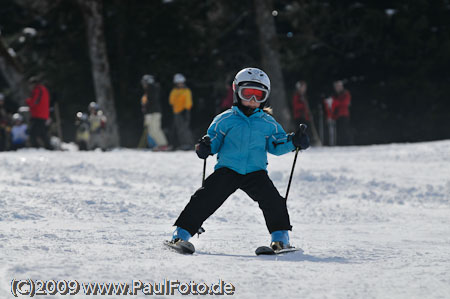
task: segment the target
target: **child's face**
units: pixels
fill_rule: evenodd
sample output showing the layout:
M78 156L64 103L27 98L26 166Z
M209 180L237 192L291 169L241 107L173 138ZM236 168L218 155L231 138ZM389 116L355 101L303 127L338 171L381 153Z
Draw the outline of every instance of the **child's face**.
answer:
M241 100L242 105L248 107L252 108L253 109L259 108L261 103L256 102L254 99L252 99L249 101Z

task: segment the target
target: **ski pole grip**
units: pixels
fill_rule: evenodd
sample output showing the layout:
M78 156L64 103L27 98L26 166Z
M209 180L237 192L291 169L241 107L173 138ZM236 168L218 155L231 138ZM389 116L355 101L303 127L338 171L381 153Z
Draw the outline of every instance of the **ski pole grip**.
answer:
M306 132L307 126L306 124L300 124L299 127L301 133L304 134Z
M211 140L209 135L205 135L202 139L202 140L206 145L210 145L211 144Z

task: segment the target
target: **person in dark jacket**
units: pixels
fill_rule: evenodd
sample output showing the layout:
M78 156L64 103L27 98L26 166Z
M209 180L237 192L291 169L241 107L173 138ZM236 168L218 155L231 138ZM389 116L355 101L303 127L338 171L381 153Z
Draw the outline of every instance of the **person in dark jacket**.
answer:
M7 138L7 132L9 123L9 119L5 106L5 99L4 95L0 92L0 151L2 151L6 150Z
M43 144L46 149L52 149L52 148L48 134L47 122L49 118L49 114L50 96L48 89L43 85L37 77L31 77L29 81L32 90L31 97L26 100L26 104L29 106L31 115L30 126L30 141L32 147L39 147Z
M147 138L149 146L153 145L154 150L168 150L168 142L164 133L162 129L161 123L162 115L160 93L160 84L156 81L152 75L147 74L142 77L141 82L144 93L141 99L141 108L144 115L144 125L147 130L148 138Z
M196 146L196 151L199 158L206 159L209 155L218 154L214 173L205 180L204 185L193 194L190 201L175 222L176 228L171 243L181 246L187 242L189 238L198 232L203 222L219 208L231 194L240 189L247 193L253 200L257 202L263 213L268 231L271 235L271 247L275 250L290 247L288 231L292 229L285 200L279 193L267 173L267 152L277 155L285 154L298 148L305 149L309 147L309 138L299 130L296 134L287 134L264 106L270 93L270 80L266 73L256 68L246 68L237 73L233 82L234 104L231 108L215 117L206 134Z

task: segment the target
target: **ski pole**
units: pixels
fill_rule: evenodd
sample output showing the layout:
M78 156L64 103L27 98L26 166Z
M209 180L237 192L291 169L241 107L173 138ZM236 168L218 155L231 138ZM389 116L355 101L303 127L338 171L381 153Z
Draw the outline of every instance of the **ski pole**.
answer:
M289 192L292 179L298 155L300 149L301 148L297 147L292 167L288 184L285 199L287 200ZM307 126L306 124L300 124L299 129L300 127L300 131L303 135L305 133Z
M202 187L204 186L205 180L206 166L206 162L207 158L204 159L203 170L202 183ZM202 141L206 143L209 146L211 142L210 139L211 138L207 135L205 135L202 139Z
M206 166L206 162L207 158L204 159L203 170L202 183L202 187L204 187L205 180Z

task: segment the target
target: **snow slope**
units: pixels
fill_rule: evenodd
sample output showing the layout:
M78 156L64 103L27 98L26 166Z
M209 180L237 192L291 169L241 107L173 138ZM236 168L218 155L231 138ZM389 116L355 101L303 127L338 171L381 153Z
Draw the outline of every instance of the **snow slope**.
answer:
M291 243L304 249L304 254L296 253L283 256L255 257L254 249L269 242L262 214L255 203L241 191L236 192L204 225L206 233L192 240L198 251L192 256L179 255L164 248L161 241L170 238L173 223L193 192L200 186L203 162L192 152L157 153L133 150L118 150L110 152L51 152L39 150L0 153L0 298L12 298L10 283L12 279L75 280L82 282L130 282L137 279L146 282L161 282L165 279L212 283L222 280L235 286L234 298L450 298L450 140L428 143L336 148L314 148L300 154L288 202L292 225ZM279 157L269 156L269 175L284 196L294 153ZM207 172L212 173L215 158L209 158ZM75 296L58 296L65 298L88 298L81 293Z

